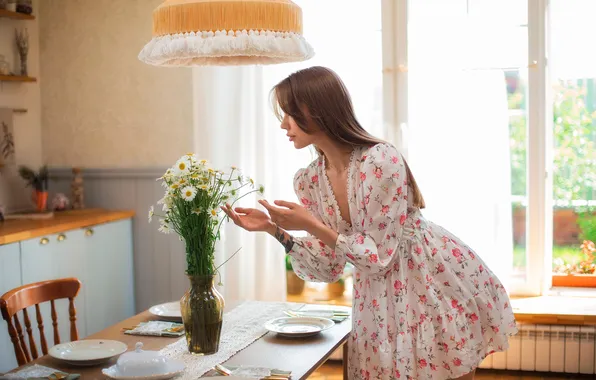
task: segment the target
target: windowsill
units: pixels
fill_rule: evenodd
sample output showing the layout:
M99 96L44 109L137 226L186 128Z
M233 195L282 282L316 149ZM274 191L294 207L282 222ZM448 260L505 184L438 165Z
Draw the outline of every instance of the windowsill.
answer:
M592 297L596 298L596 288L581 288L575 287L577 288L569 287L554 287L545 293L545 296L560 297L584 297L588 298Z
M553 293L538 297L534 297L512 298L511 303L517 322L522 323L553 325L596 325L596 290L592 289L583 289L555 288Z
M518 323L550 325L596 325L596 288L553 288L543 296L537 297L511 297L511 304ZM291 302L352 306L352 296L349 285L343 296L328 296L323 287L307 285L301 295L288 295L287 300Z

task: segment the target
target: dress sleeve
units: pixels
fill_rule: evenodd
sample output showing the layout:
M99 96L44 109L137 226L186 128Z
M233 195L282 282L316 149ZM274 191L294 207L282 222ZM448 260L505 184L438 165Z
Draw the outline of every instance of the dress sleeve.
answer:
M310 234L305 237L293 237L294 243L292 249L288 253L291 257L292 267L295 273L301 278L307 281L314 282L325 282L332 283L338 281L343 272L346 262L344 255L336 255L335 251L318 239ZM322 220L315 197L311 196L311 191L319 179L310 177L308 169L301 169L296 174L294 178L294 188L300 204L304 207L314 216L318 219Z
M407 176L404 160L400 153L392 146L388 144L378 144L369 150L361 163L359 190L363 200L358 207L358 221L361 225L356 227L360 232L349 235L340 234L336 242L335 250L338 256L344 257L358 269L366 274L377 274L385 271L391 266L394 259L398 254L398 248L401 239L403 226L407 218L408 196Z

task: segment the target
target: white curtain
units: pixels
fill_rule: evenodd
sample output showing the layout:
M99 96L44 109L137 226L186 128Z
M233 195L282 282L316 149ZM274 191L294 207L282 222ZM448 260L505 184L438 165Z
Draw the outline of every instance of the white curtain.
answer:
M480 30L471 25L466 1L444 3L430 0L411 1L408 40L408 73L409 79L408 102L409 131L408 146L410 164L427 204L424 214L431 220L443 226L460 237L476 251L501 280L507 283L512 272L513 256L508 111L505 77L502 70L490 67L503 65L502 57L483 54L495 48L493 36L480 36Z
M377 136L384 136L382 118L381 25L380 0L365 6L358 0L296 0L303 10L305 36L315 49L316 57L306 62L260 67L203 67L193 69L194 107L194 148L199 156L209 158L216 167L235 165L265 186L265 198L271 201L277 199L296 201L293 186L293 176L298 169L307 166L315 157L311 150L296 151L285 136L273 114L269 99L269 92L274 85L294 71L316 65L328 66L341 76L352 95L357 114L364 127ZM220 263L242 246L240 253L222 268L223 293L226 300L258 299L263 300L284 300L286 294L283 246L264 233L248 233L233 225L227 225L217 251L217 259ZM257 207L256 198L246 198L241 203L248 207ZM328 17L341 9L341 17Z

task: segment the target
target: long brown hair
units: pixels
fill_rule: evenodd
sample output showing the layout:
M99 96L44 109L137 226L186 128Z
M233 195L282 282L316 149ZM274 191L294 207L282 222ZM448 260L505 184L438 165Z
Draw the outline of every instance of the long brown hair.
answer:
M367 147L386 142L373 136L364 129L358 121L355 115L350 95L343 82L335 72L327 68L319 66L315 66L295 72L274 86L271 92L274 112L281 122L285 114L291 116L300 129L307 133L313 133L317 127L334 141L353 148L363 146ZM425 208L425 202L407 163L405 163L408 182L413 194L413 206L420 208ZM322 155L322 151L315 147L318 153Z

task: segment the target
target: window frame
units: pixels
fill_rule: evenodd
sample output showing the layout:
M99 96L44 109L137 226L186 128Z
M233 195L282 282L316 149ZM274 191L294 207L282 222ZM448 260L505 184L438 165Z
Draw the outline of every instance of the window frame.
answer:
M509 288L511 295L522 296L536 296L544 294L552 288L552 247L553 229L552 162L552 96L547 57L548 53L549 0L527 0L528 14L528 84L527 173L526 262L526 281L511 282ZM383 113L386 135L389 141L395 142L407 159L408 155L408 19L408 5L410 0L382 0L383 69Z

